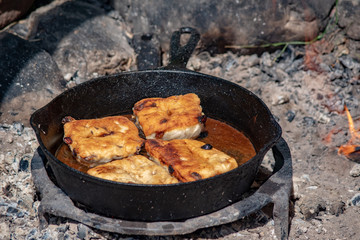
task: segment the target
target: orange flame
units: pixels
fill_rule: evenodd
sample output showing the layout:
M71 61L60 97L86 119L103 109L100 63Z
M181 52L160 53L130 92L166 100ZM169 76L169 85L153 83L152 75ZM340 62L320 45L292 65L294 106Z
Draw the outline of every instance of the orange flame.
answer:
M349 129L351 136L351 137L347 144L343 145L338 149L338 153L343 155L347 157L349 159L355 161L360 161L360 129L356 130L354 126L354 123L349 111L346 105L344 105L344 109L346 113L348 120L349 125Z

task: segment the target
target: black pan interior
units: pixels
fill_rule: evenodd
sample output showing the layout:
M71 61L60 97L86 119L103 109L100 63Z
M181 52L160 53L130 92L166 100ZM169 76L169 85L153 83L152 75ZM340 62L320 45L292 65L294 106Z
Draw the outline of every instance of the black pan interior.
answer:
M94 211L104 215L133 220L151 221L184 219L215 211L241 198L242 194L250 187L265 153L274 145L281 135L281 129L264 103L251 92L237 85L222 79L186 70L171 70L162 69L126 73L98 78L77 86L61 94L47 105L33 114L31 118L31 124L37 135L40 145L48 159L53 170L59 186L74 200L82 203ZM55 152L62 141L63 133L61 121L64 116L71 116L77 119L95 118L112 115L130 113L134 103L141 99L151 97L167 97L173 95L192 93L197 94L200 98L204 113L208 116L225 122L245 133L250 139L256 149L257 155L247 163L228 173L212 178L191 183L160 186L151 186L124 184L97 179L72 169L59 161L54 156Z

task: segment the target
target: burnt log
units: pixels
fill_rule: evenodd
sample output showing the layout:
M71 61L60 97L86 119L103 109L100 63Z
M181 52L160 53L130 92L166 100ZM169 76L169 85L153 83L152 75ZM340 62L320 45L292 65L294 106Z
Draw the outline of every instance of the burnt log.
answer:
M223 1L207 0L192 1L190 0L179 1L151 0L147 1L135 0L111 0L110 4L117 10L127 23L131 24L134 33L142 34L147 33L158 34L162 49L168 51L168 40L173 31L186 26L197 28L201 35L201 41L204 48L210 48L217 52L225 51L227 45L260 45L265 43L269 43L298 40L304 41L311 40L319 34L325 27L328 21L329 14L335 3L335 0L326 1L324 0L313 1L309 0L300 1L288 0L265 0L235 1L227 0Z
M338 23L340 27L345 28L346 35L350 38L354 40L360 40L360 28L359 21L360 5L360 1L342 0L340 1L339 2L338 11L339 21Z
M95 4L91 4L84 1L74 1L56 2L37 10L32 13L27 20L29 30L27 38L34 39L37 46L49 52L52 57L59 67L62 74L67 81L74 80L77 84L98 76L105 75L128 70L132 63L135 63L135 54L128 42L127 33L121 18L104 10Z
M16 20L22 16L28 11L32 4L33 4L34 0L29 0L25 1L19 0L1 0L0 3L0 29L4 28L6 26L12 22Z
M47 103L58 94L65 89L65 82L56 64L48 53L40 48L36 47L34 43L29 42L17 36L3 31L0 35L0 44L1 48L0 55L0 121L7 123L18 121L28 125L28 121L30 116L34 111Z

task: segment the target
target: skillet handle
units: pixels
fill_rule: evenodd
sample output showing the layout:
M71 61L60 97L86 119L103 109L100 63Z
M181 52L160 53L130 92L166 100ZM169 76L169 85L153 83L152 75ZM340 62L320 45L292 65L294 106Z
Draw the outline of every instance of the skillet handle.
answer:
M281 137L277 143L272 149L275 160L275 165L273 171L273 173L275 173L282 169L281 174L284 177L292 177L292 164L291 155L289 147L284 139Z
M272 149L275 160L274 173L263 185L262 191L268 191L270 194L274 204L273 212L273 216L275 229L275 233L279 239L288 239L289 229L290 224L289 211L293 211L289 209L290 205L290 199L292 192L292 164L291 155L289 147L283 138L282 137ZM266 189L267 186L267 182L272 182L268 189Z
M171 38L170 47L170 60L168 66L165 68L186 68L187 63L193 52L197 44L200 39L200 35L196 29L189 27L183 27L173 33ZM186 45L182 46L180 44L180 38L182 34L190 34L190 37Z

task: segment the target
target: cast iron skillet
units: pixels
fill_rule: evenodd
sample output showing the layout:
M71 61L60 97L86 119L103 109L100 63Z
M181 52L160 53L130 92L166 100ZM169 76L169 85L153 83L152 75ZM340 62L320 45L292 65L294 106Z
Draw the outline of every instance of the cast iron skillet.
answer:
M62 93L45 106L34 113L31 117L30 122L35 132L41 148L45 154L58 185L74 202L82 204L95 213L126 220L154 221L177 220L186 219L215 211L241 199L242 194L248 190L253 181L265 154L281 138L281 129L264 103L251 92L231 82L212 76L190 71L185 68L187 62L199 39L199 34L192 28L183 28L174 33L171 40L170 63L167 67L160 69L131 72L124 72L116 75L100 77L79 85ZM214 177L193 182L168 185L139 185L113 182L93 177L76 170L57 160L54 155L56 150L62 142L63 128L61 121L64 116L71 116L77 119L95 118L118 114L129 114L135 102L143 98L156 97L165 97L187 93L196 93L200 98L204 113L209 117L223 121L244 132L253 144L257 153L252 159L232 171ZM190 34L190 38L186 46L180 46L180 38L181 34Z

